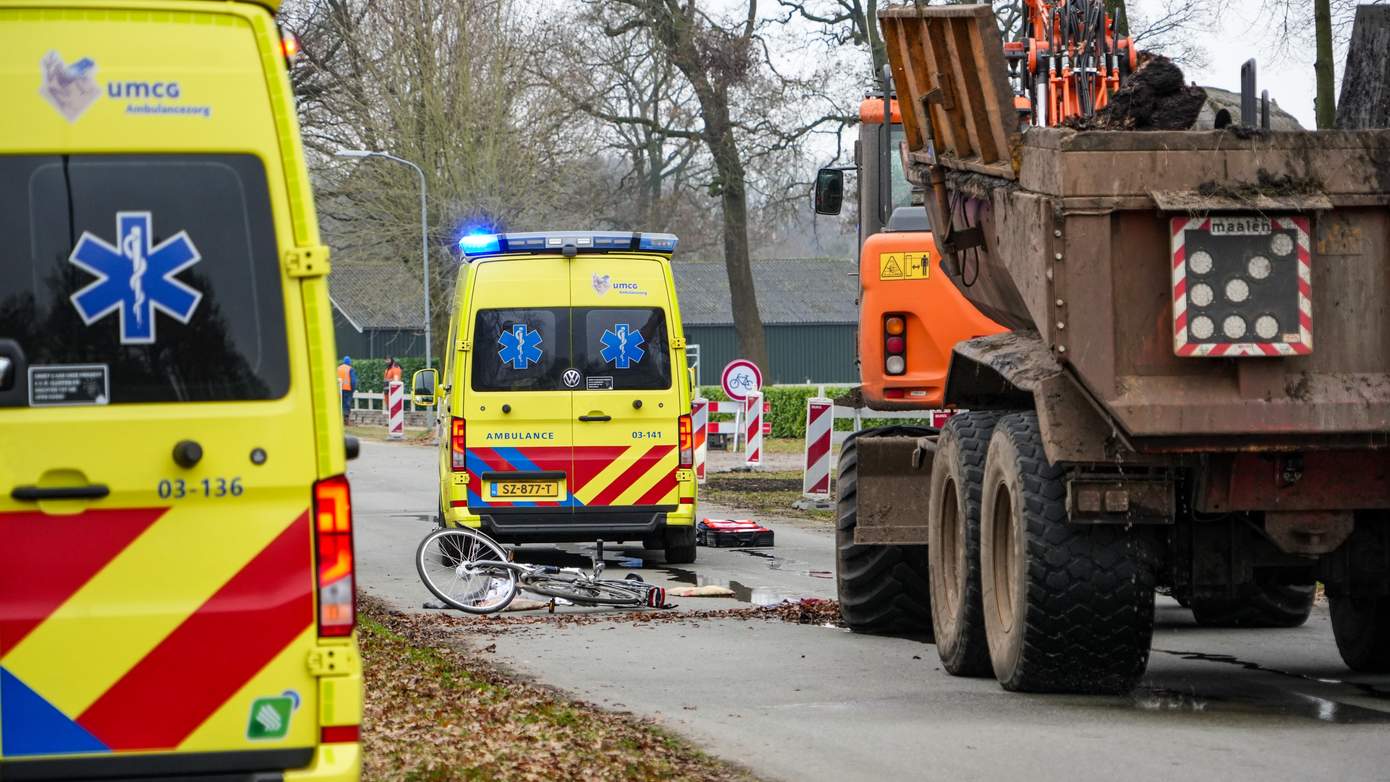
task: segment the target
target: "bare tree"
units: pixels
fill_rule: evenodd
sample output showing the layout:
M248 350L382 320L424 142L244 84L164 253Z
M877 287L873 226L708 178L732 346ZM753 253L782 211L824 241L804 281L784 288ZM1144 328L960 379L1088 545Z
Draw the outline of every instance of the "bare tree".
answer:
M324 227L339 261L404 263L419 276L419 186L413 173L401 166L372 160L344 162L331 157L338 148L359 148L385 151L416 163L425 171L429 194L428 235L434 273L434 333L443 339L449 307L437 305L452 287L450 251L462 226L501 228L525 222L565 201L565 191L578 185L573 155L586 149L586 140L554 115L532 110L529 91L518 87L516 75L533 56L528 37L509 0L302 0L285 5L280 21L300 38L302 55L293 72L302 133L307 145Z

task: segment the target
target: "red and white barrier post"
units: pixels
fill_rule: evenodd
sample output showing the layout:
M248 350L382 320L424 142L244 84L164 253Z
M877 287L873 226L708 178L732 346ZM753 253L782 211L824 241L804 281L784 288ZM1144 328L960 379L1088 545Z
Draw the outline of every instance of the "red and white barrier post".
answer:
M807 403L803 495L808 498L828 500L830 495L830 457L834 417L832 400L825 398L810 398Z
M745 441L745 464L749 467L761 466L762 462L763 424L763 395L759 392L752 392L745 397L744 425L746 434Z
M386 386L385 406L387 413L388 440L404 440L404 383L400 381L390 381Z
M697 398L692 401L692 419L695 471L698 484L706 483L706 468L707 444L709 429L709 404L708 400Z

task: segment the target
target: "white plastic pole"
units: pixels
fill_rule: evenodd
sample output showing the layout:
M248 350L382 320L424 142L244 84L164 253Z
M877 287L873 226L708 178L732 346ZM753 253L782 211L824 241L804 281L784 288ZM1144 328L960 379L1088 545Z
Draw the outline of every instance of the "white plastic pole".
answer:
M692 421L695 470L698 483L703 485L706 481L706 466L709 414L709 401L701 398L697 398L692 401Z
M758 392L752 392L745 398L745 464L749 467L756 467L762 465L763 413L763 395Z
M808 498L828 500L830 495L830 453L834 417L832 400L823 397L808 399L806 423L803 495Z
M402 381L392 381L387 383L385 408L387 413L388 440L404 440L404 395L403 391L404 385Z

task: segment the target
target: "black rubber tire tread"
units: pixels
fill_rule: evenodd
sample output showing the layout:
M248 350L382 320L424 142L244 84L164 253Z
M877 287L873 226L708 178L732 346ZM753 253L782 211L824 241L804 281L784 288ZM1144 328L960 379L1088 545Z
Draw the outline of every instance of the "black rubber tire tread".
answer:
M497 606L486 609L482 609L457 602L442 590L436 587L425 571L424 562L428 544L437 538L457 538L471 535L486 539L486 535L466 528L434 529L418 545L415 557L417 574L428 591L445 604L451 607L469 614L482 615L503 611L514 599L518 591L516 579L512 576L510 594ZM487 538L488 543L500 550L500 545ZM456 552L461 552L461 547L447 546ZM441 542L440 548L443 553L446 546ZM457 566L457 561L449 566Z
M1243 585L1237 598L1215 598L1193 597L1189 603L1195 620L1201 626L1243 628L1292 628L1302 626L1311 615L1316 593L1316 584L1297 585L1252 583Z
M1035 412L1006 415L996 423L987 461L982 508L982 577L992 662L997 679L1006 690L1084 694L1128 692L1138 683L1147 665L1153 633L1155 572L1154 547L1141 530L1108 525L1072 525L1065 509L1065 470L1047 462ZM991 558L996 489L1002 485L1009 487L1012 530L1017 537L1020 561L1014 560L1012 633L1001 625L993 593L994 562Z
M931 476L932 497L929 512L929 560L933 634L943 668L951 675L973 677L989 676L992 672L982 606L980 571L980 510L985 461L992 432L1001 413L994 411L968 411L955 414L941 430ZM940 564L946 555L939 529L944 517L942 489L948 477L954 485L958 518L963 519L964 561L956 566L962 583L956 585L960 594L953 617L945 616L952 606L944 594L947 569Z
M1329 597L1329 603L1333 633L1339 652L1345 663L1351 670L1364 673L1381 673L1390 672L1390 597L1357 597Z
M836 585L842 619L852 631L870 633L922 635L931 631L931 614L926 546L875 546L857 545L853 542L857 516L857 437L852 437L842 445L836 475L837 502L836 509Z
M665 529L665 537L664 560L666 564L687 564L694 563L697 558L696 530L693 526L670 526Z
M580 605L639 606L644 605L644 595L638 595L632 588L612 582L587 582L577 583L570 580L541 575L529 577L521 588L540 595L565 599Z

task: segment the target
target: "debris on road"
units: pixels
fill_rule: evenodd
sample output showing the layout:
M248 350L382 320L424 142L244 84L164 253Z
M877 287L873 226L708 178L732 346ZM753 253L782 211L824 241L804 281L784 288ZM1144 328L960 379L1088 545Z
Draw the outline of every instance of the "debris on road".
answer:
M768 606L753 606L742 608L655 612L635 611L601 611L505 616L496 615L464 616L449 614L426 617L440 626L451 628L470 635L491 636L523 628L551 628L559 626L583 626L606 623L628 623L637 626L666 622L695 622L699 620L778 620L790 623L835 627L842 627L838 603L833 600L804 598ZM393 611L392 616L406 618L410 615Z
M509 677L464 647L453 630L458 619L444 615L408 615L390 610L380 600L359 594L360 643L364 663L363 780L429 779L440 780L486 779L687 780L702 782L750 782L753 778L741 769L703 754L650 721L604 710L592 704L568 700L543 687Z
M713 585L704 585L706 586L672 588L667 591L669 595L675 597L727 597L735 595L735 591L725 586Z

